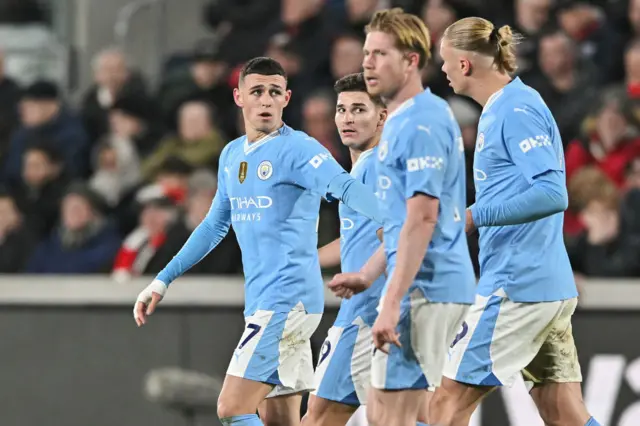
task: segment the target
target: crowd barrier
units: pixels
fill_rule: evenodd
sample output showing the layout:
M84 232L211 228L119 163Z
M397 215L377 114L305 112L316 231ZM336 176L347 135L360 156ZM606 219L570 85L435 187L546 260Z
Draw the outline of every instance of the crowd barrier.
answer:
M175 366L223 377L229 360L243 330L243 281L239 278L209 277L180 279L172 286L160 308L144 328L137 328L132 317L133 302L139 292L150 280L142 278L126 284L117 284L104 277L0 276L0 426L137 426L144 424L171 426L218 425L215 413L196 414L191 417L165 409L146 400L143 394L143 382L149 371L157 368ZM594 280L582 283L580 306L574 317L574 333L583 370L585 400L590 410L604 426L640 426L640 281L626 280L603 281ZM521 382L510 389L504 389L491 396L474 416L472 426L543 426ZM318 349L335 316L339 302L327 292L325 316L314 338L314 344Z

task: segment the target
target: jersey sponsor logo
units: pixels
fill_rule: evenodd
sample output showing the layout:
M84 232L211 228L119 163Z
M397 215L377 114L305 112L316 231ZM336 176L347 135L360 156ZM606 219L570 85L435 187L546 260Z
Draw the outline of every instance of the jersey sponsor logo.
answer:
M273 169L272 164L268 161L262 161L259 165L257 171L258 178L261 180L265 180L269 179L272 175L273 173Z
M535 148L546 146L552 146L551 140L548 135L537 135L539 136L532 137L525 139L518 144L522 152L525 153Z
M259 209L268 209L273 205L273 201L271 197L265 196L258 196L254 197L230 197L230 201L232 210L240 210L252 208Z
M480 132L478 136L476 142L476 152L480 152L484 149L485 143L485 138L484 133Z
M383 161L386 157L388 153L389 145L387 140L383 140L379 145L378 152L378 157L379 161Z
M330 159L331 158L330 154L324 153L320 153L322 154L315 155L309 162L310 165L316 169L326 160Z
M240 163L239 170L238 178L240 183L242 184L246 178L248 166L248 163L244 161Z
M444 160L442 157L428 156L423 157L407 159L407 166L408 172L413 172L422 170L427 169L432 169L441 170L444 165Z

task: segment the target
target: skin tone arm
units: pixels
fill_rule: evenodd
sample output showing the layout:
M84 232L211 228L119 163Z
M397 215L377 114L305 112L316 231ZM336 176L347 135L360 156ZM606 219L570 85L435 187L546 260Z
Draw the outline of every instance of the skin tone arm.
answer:
M318 251L320 266L322 269L331 268L339 266L341 262L340 251L340 240L339 238L322 247Z

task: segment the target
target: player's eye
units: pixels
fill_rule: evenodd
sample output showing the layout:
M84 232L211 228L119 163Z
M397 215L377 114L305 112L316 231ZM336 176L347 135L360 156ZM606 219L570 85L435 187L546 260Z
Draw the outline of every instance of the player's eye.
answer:
M365 111L363 108L359 107L358 107L354 109L354 112L357 113L361 113Z
M261 96L263 92L261 89L257 89L253 91L252 90L251 94L257 96Z
M343 108L338 108L337 111L338 113L343 114L345 111L345 109Z
M270 93L272 96L279 96L283 93L281 91L277 90L271 90Z

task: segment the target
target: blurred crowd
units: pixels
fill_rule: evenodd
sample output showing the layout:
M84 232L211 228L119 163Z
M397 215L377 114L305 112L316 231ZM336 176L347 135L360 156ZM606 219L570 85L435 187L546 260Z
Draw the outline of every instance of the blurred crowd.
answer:
M423 18L431 32L434 58L424 71L424 83L449 102L462 129L467 158L468 204L474 200L472 163L480 106L453 94L440 70L439 41L448 24L467 16L482 16L500 25L509 24L526 38L519 48L519 76L541 93L557 120L564 143L570 206L565 215L566 242L575 273L595 277L640 277L640 0L617 1L483 0L218 0L206 5L201 16L211 30L211 37L198 42L189 56L178 54L167 57L158 87L151 88L145 76L129 65L124 54L116 48L105 48L92 59L94 84L76 105L66 100L57 84L43 79L22 86L4 72L2 52L0 60L0 273L109 273L120 282L141 274L155 274L171 259L206 213L216 190L217 158L226 143L244 133L242 118L231 96L244 60L263 54L277 59L288 73L292 99L283 116L288 125L302 129L322 143L347 170L351 167L348 152L341 144L334 123L335 96L331 88L336 79L361 70L364 25L377 9L398 6ZM243 269L239 249L232 231L190 274L237 274ZM319 238L321 245L339 236L336 204L322 204ZM477 250L477 235L468 237L474 257Z

